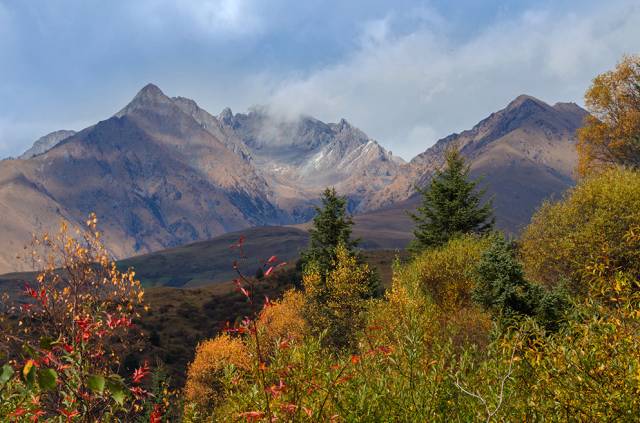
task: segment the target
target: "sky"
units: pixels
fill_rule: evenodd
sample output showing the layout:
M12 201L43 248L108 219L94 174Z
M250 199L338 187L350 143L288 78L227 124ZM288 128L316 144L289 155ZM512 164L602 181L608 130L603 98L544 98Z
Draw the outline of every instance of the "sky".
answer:
M124 106L146 82L156 83L167 95L189 97L215 115L227 106L240 113L254 106L265 106L287 120L303 114L334 122L343 117L399 156L408 160L446 135L469 128L522 93L532 95L552 104L561 100L582 103L583 94L595 75L613 67L623 54L640 54L640 0L538 0L393 0L27 0L0 0L0 157L15 156L27 149L36 138L58 129L80 129L108 118Z

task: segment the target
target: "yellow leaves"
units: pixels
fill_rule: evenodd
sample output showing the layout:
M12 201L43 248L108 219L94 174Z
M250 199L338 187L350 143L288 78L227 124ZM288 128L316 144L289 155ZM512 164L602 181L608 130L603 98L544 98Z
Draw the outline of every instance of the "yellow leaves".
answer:
M248 370L251 364L248 351L244 343L238 338L233 338L228 335L224 334L198 345L194 360L189 366L187 374L187 380L184 391L186 400L204 407L211 406L221 398L222 392L221 381L226 367L233 366L239 370Z
M583 294L590 288L597 298L605 295L602 291L612 289L614 276L621 270L640 277L640 245L637 234L640 223L640 173L622 169L613 169L584 180L557 203L543 205L533 218L531 223L523 233L521 245L522 258L528 278L548 285L554 285L563 279L569 282L571 290ZM628 288L623 285L618 286L623 291Z
M446 310L456 310L471 305L471 292L474 286L474 281L472 273L482 253L488 247L490 240L469 236L461 238L452 240L442 247L427 251L416 258L415 263L421 288L427 293L436 304Z

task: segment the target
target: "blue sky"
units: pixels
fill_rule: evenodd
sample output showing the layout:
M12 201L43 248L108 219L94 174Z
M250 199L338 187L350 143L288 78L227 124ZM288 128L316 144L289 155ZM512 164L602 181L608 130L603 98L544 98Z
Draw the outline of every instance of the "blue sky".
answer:
M215 115L227 105L238 113L256 105L268 105L284 119L307 113L327 122L345 118L407 160L451 132L467 129L523 92L549 102L572 101L580 103L585 89L594 75L612 67L623 53L640 53L640 3L636 0L587 1L401 0L303 0L0 0L0 157L20 154L39 136L57 129L81 129L115 113L147 82L157 83L168 95L190 97Z

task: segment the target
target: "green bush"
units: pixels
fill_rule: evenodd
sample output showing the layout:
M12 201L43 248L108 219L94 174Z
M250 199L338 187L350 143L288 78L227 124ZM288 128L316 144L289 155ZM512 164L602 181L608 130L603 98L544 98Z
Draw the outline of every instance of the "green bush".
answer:
M545 203L535 215L522 236L521 249L523 262L526 274L530 279L548 286L555 286L566 280L572 294L586 294L589 283L598 273L605 272L610 276L619 271L627 271L640 277L640 244L628 238L629 230L636 230L640 225L640 172L617 168L584 180L566 194L562 200L555 203ZM596 262L600 263L600 268L593 267Z

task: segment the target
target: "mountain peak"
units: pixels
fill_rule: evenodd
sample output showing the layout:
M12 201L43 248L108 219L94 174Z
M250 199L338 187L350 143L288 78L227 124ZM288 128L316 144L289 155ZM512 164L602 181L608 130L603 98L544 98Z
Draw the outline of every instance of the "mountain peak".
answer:
M164 96L164 94L158 86L152 83L148 83L140 90L136 96L137 97L143 96L144 97L155 97Z
M219 120L226 124L230 123L233 117L233 113L231 109L227 107L222 110L222 111L218 117Z
M142 108L151 107L157 105L170 103L173 101L164 94L160 88L154 84L149 83L140 90L125 108L116 114L117 117L121 117L128 113Z
M528 105L535 105L543 107L549 107L546 103L532 96L524 94L521 94L511 101L506 108L506 110L512 110Z
M352 128L352 126L346 119L342 118L341 118L338 124L341 130L342 129L348 129Z

